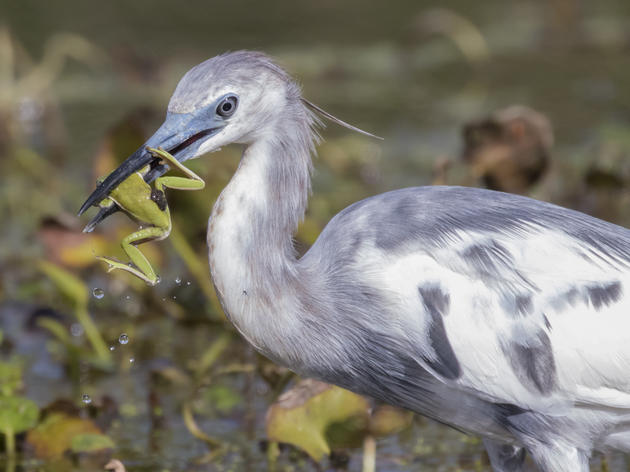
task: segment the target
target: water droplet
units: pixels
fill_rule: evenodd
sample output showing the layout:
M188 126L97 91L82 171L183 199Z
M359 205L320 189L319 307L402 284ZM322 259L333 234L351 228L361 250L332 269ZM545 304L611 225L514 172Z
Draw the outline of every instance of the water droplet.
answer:
M130 357L132 358L129 358L129 363L133 363L135 362L135 358L134 357Z
M79 323L73 323L70 328L71 335L75 337L79 337L83 335L84 334L84 330L83 326Z
M177 298L175 295L171 298L174 300L178 299Z
M113 351L117 348L113 345L111 345L110 347L109 345L109 350L112 351Z
M124 345L128 344L129 340L129 338L127 334L126 333L122 333L119 337L118 340L120 344Z
M92 401L91 397L87 394L83 394L82 397L82 402L87 405L91 403Z
M125 298L126 300L130 300L131 298L131 296L130 295L126 295Z
M175 278L175 282L177 285L181 285L182 281L181 277L177 277Z
M191 284L191 282L189 281L185 284L188 286L192 285Z
M159 276L157 276L155 284L156 284L156 285L161 283L161 277Z
M94 288L92 292L93 296L97 299L101 299L104 297L105 293L103 289L99 288Z

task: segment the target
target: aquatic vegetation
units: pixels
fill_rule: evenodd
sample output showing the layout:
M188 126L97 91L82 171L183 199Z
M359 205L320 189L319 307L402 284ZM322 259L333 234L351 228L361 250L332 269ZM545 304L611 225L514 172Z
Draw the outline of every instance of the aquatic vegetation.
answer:
M313 200L297 235L296 250L301 253L314 241L331 216L351 202L389 189L431 183L435 163L436 182L478 184L464 165L453 158L461 153L461 127L511 103L522 103L545 113L553 123L556 138L549 173L533 190L538 198L576 207L627 225L629 212L627 55L625 13L608 1L580 5L579 12L552 12L556 5L531 2L517 6L489 0L482 6L460 2L449 7L461 20L427 9L423 2L361 3L361 21L329 22L330 14L350 18L357 4L339 2L324 10L309 2L292 5L295 40L286 43L287 20L278 18L262 23L259 7L244 10L230 1L214 5L218 14L198 21L173 21L173 9L94 6L88 10L73 0L64 19L56 3L2 5L5 28L0 33L0 84L5 84L0 115L0 242L0 396L29 399L39 405L41 418L16 437L12 468L58 471L103 470L108 455L83 468L70 439L65 439L62 460L38 459L22 438L61 411L47 411L59 399L75 407L66 419L73 425L78 414L98 428L79 434L105 434L117 446L109 453L120 460L108 467L116 472L219 470L275 471L358 470L373 447L377 471L485 471L489 468L480 444L470 437L380 406L368 415L368 434L352 432L352 447L323 436L333 457L323 454L317 465L300 447L277 443L266 432L265 413L295 380L293 374L252 353L225 322L209 277L204 228L211 206L238 165L240 149L229 146L209 159L190 161L190 166L206 183L205 191L168 193L174 224L167 243L141 245L142 252L163 277L155 288L126 273L105 274L95 254L127 259L118 242L138 228L121 215L112 217L99 233L82 234L76 205L94 181L138 148L161 118L164 105L182 71L216 51L243 44L243 24L260 45L300 77L304 90L319 104L386 137L384 143L359 139L333 127L324 131L315 166ZM44 46L57 28L78 28L100 53L92 56L88 46L50 74L40 67L55 40ZM39 269L42 259L70 275L81 284L65 283ZM614 458L609 470L624 469L623 458ZM4 452L0 452L0 471L10 465ZM452 167L444 171L442 156L450 156ZM117 342L123 332L129 337L127 345ZM45 437L57 434L44 428ZM0 450L6 437L0 432Z
M95 444L100 445L107 443L112 448L114 443L103 438L101 430L91 420L63 413L51 413L41 423L27 433L26 442L37 457L47 459L59 459L65 451L72 449L80 449L83 445L82 451L87 451Z
M330 454L334 449L353 448L364 445L363 472L374 470L375 456L375 438L397 433L410 426L413 414L390 406L382 406L372 410L372 405L366 398L341 388L310 379L301 381L281 396L269 407L266 417L266 429L269 440L291 444L305 451L316 461L321 461L322 457ZM274 461L276 453L272 453L270 459Z
M19 396L6 396L0 396L0 432L4 435L5 441L5 448L7 455L11 456L15 454L15 435L24 432L35 425L39 414L39 410L36 404L32 401L26 398Z
M85 331L87 337L90 342L95 354L95 360L105 367L111 364L111 357L110 352L97 327L90 316L88 311L89 293L87 286L79 279L69 272L48 262L42 261L40 264L40 268L55 284L59 290L70 302L73 306L76 318ZM43 324L65 344L69 346L68 338L64 329L60 329L53 320L48 320Z

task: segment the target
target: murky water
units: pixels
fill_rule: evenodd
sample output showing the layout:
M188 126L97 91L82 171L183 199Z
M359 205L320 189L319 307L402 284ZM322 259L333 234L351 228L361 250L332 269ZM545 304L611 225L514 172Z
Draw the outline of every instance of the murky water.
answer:
M0 328L11 344L10 354L25 359L25 394L43 407L59 397L71 398L86 411L88 406L102 408L108 396L116 406L106 429L116 444L115 456L124 461L128 471L268 471L264 424L266 409L277 393L259 374L266 365L223 321L201 285L193 278L167 241L154 246L151 258L160 260L162 283L153 290L106 274L101 265L82 271L91 293L90 308L114 360L114 368L102 369L80 357L74 366L33 321L46 316L71 324L71 308L47 282L43 282L34 261L45 253L38 233L42 217L61 214L73 215L103 169L93 165L108 130L135 109L147 134L159 125L176 81L189 67L222 51L246 48L263 50L278 58L302 82L305 96L343 119L386 138L382 143L351 135L332 125L322 133L327 142L321 144L308 220L300 234L306 246L334 213L356 200L388 189L431 183L434 161L443 155L458 160L461 124L512 103L526 104L545 113L554 125L553 171L532 192L537 197L592 212L628 226L630 211L597 213L603 205L581 196L583 173L604 154L627 157L630 114L630 66L628 62L630 2L450 1L439 5L470 21L484 40L484 56L456 46L455 33L434 31L426 25L437 4L423 1L374 2L352 1L291 2L276 0L255 4L240 2L158 2L6 2L0 5L0 19L36 63L60 32L73 32L94 44L91 54L68 62L59 75L41 90L34 88L4 107L19 116L21 142L44 157L44 176L32 170L25 156L15 166L0 154L1 211L10 217L0 230ZM409 430L378 441L377 471L489 471L479 440L418 417ZM191 164L209 181L208 189L198 195L172 195L173 214L195 250L203 257L203 233L210 205L238 163L238 149L228 149ZM201 378L195 378L196 367L214 341L229 332L232 337L227 349ZM201 430L224 443L222 453L191 436L182 416L183 405L189 405ZM290 450L282 451L277 470L318 470L302 454ZM344 451L337 460L353 472L361 469L361 449ZM627 470L623 457L612 456L610 470ZM48 464L23 467L23 470L64 470ZM611 197L620 202L628 198L627 188ZM75 343L85 343L85 333L76 331ZM91 465L74 465L75 470L90 470Z

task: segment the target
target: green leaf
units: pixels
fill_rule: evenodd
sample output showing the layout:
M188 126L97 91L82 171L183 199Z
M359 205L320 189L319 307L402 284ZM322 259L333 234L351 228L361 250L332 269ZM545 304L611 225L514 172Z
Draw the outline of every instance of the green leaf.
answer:
M206 392L204 396L205 401L212 405L213 408L220 413L228 413L234 409L238 405L243 403L243 398L237 391L225 385L218 384L210 387Z
M14 361L9 362L0 362L0 395L5 396L13 396L16 392L22 388L22 365Z
M39 415L39 410L36 404L27 398L14 396L9 396L5 397L0 397L0 431L15 434L25 431L33 427L37 422Z
M59 341L67 347L73 346L72 338L67 329L63 324L58 321L51 318L41 318L37 320L37 325L47 330Z
M116 446L109 437L103 434L79 434L73 437L71 443L71 450L76 453L86 453L99 451L107 449L112 449Z
M266 425L267 434L270 440L291 444L305 451L318 462L325 455L329 454L332 447L353 443L357 436L365 433L369 420L369 402L363 397L344 389L307 378L285 393L268 409Z
M52 280L63 295L79 306L87 306L88 300L88 288L79 278L62 268L46 261L41 261L39 265L41 270Z

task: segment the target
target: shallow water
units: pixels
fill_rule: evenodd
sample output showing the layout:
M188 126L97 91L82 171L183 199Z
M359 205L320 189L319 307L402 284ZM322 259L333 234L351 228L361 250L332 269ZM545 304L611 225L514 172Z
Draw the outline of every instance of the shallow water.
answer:
M108 130L134 109L148 106L141 123L148 134L160 124L168 99L179 77L191 66L222 51L242 48L261 49L278 58L302 83L305 96L341 118L386 138L382 143L351 135L333 124L324 130L307 222L299 234L305 247L331 216L351 202L388 189L431 183L434 160L441 156L458 158L461 124L504 106L521 102L546 113L555 130L554 165L547 178L531 191L536 197L587 211L628 226L629 212L620 210L601 213L600 196L585 195L581 176L598 160L621 175L628 174L630 104L627 25L630 21L630 3L620 1L588 2L439 2L472 22L487 44L487 60L464 55L446 34L431 34L417 26L435 4L427 1L371 2L241 2L101 2L95 5L73 0L62 3L27 1L0 4L0 16L15 40L34 58L40 58L58 32L74 32L96 46L88 58L70 62L43 90L27 89L24 95L14 94L0 109L17 130L19 147L37 151L43 161L30 161L0 147L0 213L7 215L0 231L0 327L10 344L0 355L25 359L25 393L42 407L63 396L81 405L83 394L100 406L104 395L112 397L117 409L106 430L117 445L114 455L125 463L128 471L268 471L265 447L265 412L276 393L260 376L262 361L224 322L168 242L152 245L164 282L154 290L105 273L100 265L77 269L90 292L90 310L115 359L115 368L105 372L80 359L75 375L66 357L45 332L28 324L30 320L46 315L72 325L71 307L35 267L44 250L39 232L41 217L75 213L98 175L93 163ZM489 470L480 441L419 417L409 429L378 441L377 471L419 471ZM198 195L172 195L172 212L200 259L204 257L203 232L210 205L238 163L238 149L229 149L190 165L209 181L208 189ZM213 340L231 332L230 344L200 386L185 380ZM190 435L182 419L182 404L190 402L200 429L225 443L225 453L209 458L210 447ZM316 466L295 450L283 450L277 470L317 470ZM361 449L342 451L349 456L348 471L361 470ZM611 456L609 470L629 470L622 456ZM54 464L36 462L21 470L57 470ZM628 201L628 186L609 197L616 202ZM133 227L118 216L110 225L130 231ZM76 345L86 345L85 334L76 332ZM122 332L129 336L126 344L118 342ZM73 470L93 470L84 463ZM597 457L592 470L602 468ZM326 460L321 469L333 469Z

